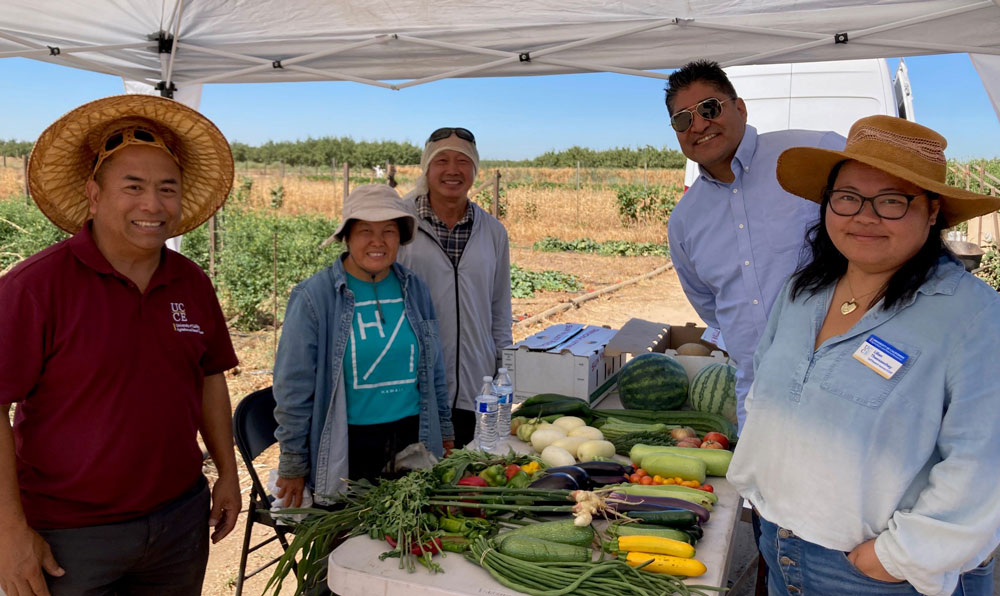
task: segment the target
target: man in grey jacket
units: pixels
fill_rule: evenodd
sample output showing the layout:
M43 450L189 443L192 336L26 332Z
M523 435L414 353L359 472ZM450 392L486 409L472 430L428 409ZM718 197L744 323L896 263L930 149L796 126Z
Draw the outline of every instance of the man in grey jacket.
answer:
M494 375L500 363L502 349L512 344L509 244L506 230L502 224L467 198L480 162L473 134L465 128L436 129L428 138L421 160L422 173L414 189L406 197L418 220L418 228L413 242L400 250L398 262L415 271L429 286L439 322L457 445L462 447L472 441L475 426L474 405L484 375Z

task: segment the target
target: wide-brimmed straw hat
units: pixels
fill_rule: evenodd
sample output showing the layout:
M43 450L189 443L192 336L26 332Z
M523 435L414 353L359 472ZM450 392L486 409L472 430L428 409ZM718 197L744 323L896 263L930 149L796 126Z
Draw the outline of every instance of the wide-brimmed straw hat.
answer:
M46 129L35 143L29 161L28 177L31 195L40 209L54 224L70 233L76 233L89 218L89 205L85 190L86 181L92 177L96 158L105 142L117 132L133 127L150 130L162 139L182 169L181 219L177 234L188 232L207 220L225 201L231 189L234 172L232 152L224 136L213 123L200 113L176 101L156 96L132 94L109 97L87 103L65 114Z
M830 173L836 164L845 160L855 160L905 180L939 195L941 214L949 227L974 217L1000 210L1000 198L976 193L946 185L947 165L944 153L947 143L945 138L931 129L904 119L890 116L878 115L859 119L851 128L843 152L811 147L795 147L782 152L777 163L777 180L787 192L821 204Z
M334 233L334 238L339 241L343 240L349 222L353 220L375 222L393 220L398 220L400 227L400 244L405 245L412 241L417 221L415 216L408 211L403 201L392 187L384 184L370 184L356 187L348 196L345 201L341 221Z

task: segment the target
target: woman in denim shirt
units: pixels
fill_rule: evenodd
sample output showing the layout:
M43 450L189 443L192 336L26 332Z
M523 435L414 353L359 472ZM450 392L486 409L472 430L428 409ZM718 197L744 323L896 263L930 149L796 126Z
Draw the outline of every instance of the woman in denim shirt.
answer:
M1000 200L946 186L945 139L930 129L898 118L874 115L854 123L843 152L801 147L786 150L778 160L777 179L787 191L821 204L821 220L809 233L812 261L793 275L776 302L755 357L755 381L747 401L748 416L727 477L761 517L760 550L768 566L768 594L875 595L992 595L992 553L1000 541L1000 500L994 495L1000 467L994 440L1000 433L1000 389L994 381L996 356L1000 351L1000 300L996 291L964 270L942 244L942 229L1000 208Z
M412 241L416 223L392 188L384 185L367 185L356 188L345 200L342 222L333 235L348 247L335 263L296 286L291 293L275 363L274 389L278 427L275 433L280 445L278 496L290 508L300 505L305 485L312 486L317 503L326 504L345 487L345 478L375 480L387 469L391 474L396 453L418 440L439 458L453 447L453 430L437 323L428 288L415 274L395 262L398 246Z

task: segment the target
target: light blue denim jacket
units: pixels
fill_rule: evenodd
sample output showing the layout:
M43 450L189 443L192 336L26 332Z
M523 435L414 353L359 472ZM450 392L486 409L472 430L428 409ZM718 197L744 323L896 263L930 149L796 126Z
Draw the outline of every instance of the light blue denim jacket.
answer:
M944 257L912 299L885 312L878 303L849 331L812 348L833 296L833 286L790 301L788 283L777 301L755 357L755 379L747 403L747 420L727 476L736 489L753 503L765 519L789 529L804 540L845 552L874 537L876 556L891 575L908 581L923 595L951 595L961 572L977 567L1000 542L1000 500L996 492L1000 471L996 442L1000 434L1000 386L997 382L997 359L1000 352L1000 295L949 257ZM884 379L852 356L872 334L909 356L892 378Z
M348 473L348 441L345 385L342 365L353 317L354 295L348 288L342 255L334 264L297 285L292 291L287 308L274 368L275 417L278 423L275 435L280 444L279 474L284 477L307 477L319 503L328 503L330 497L343 490ZM442 440L454 438L444 366L436 317L428 288L413 272L398 264L392 266L402 288L407 319L413 328L419 345L418 388L420 396L419 438L438 458L443 455Z

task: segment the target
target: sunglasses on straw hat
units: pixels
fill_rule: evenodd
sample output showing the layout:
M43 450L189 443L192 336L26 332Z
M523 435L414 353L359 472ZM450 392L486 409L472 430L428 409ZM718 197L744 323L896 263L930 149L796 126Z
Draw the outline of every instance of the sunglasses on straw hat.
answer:
M469 142L475 145L476 141L472 132L465 128L457 127L443 127L432 132L428 139L428 143L442 140L454 135L461 139Z
M175 154L156 133L146 128L135 126L118 131L107 137L101 145L93 167L91 177L95 177L103 162L116 152L130 145L144 145L163 149L179 167L180 163Z
M700 102L691 107L680 110L671 116L670 121L672 127L677 133L682 133L688 130L693 123L695 112L704 119L709 120L713 120L721 116L723 109L723 104L734 99L732 98L722 100L712 97Z

